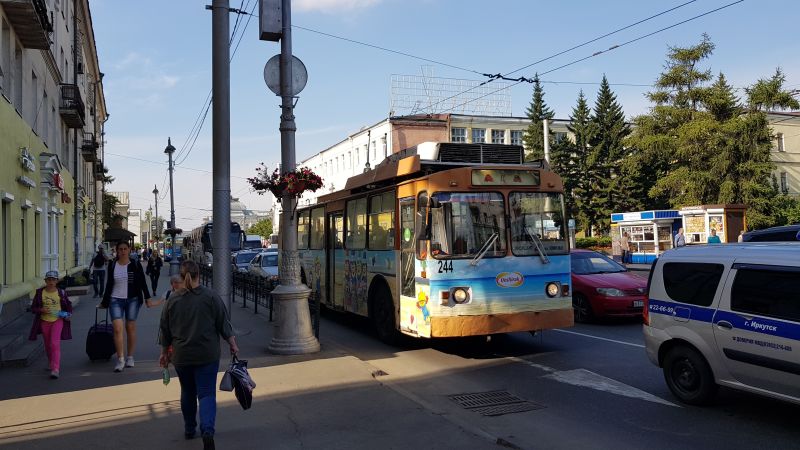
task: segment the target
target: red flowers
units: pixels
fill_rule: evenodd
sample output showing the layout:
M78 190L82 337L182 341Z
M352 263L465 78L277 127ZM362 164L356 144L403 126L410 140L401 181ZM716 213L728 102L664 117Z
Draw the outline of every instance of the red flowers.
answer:
M255 191L262 195L264 191L269 190L275 197L280 199L284 193L299 196L304 192L308 190L314 192L323 186L323 179L306 166L282 175L275 169L271 175L267 177L265 168L262 162L262 166L256 169L258 173L256 177L248 178L248 181Z

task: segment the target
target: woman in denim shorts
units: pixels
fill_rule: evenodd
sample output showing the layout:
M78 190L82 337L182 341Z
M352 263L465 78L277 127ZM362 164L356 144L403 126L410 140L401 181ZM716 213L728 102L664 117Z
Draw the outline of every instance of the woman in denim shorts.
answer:
M130 246L128 242L119 242L116 246L117 259L110 263L108 269L107 284L100 307L109 309L112 321L114 333L114 340L117 358L114 371L119 373L126 367L134 367L134 353L136 341L136 320L143 301L149 301L150 295L145 280L144 271L139 263L130 259ZM123 351L123 323L127 336L127 359Z

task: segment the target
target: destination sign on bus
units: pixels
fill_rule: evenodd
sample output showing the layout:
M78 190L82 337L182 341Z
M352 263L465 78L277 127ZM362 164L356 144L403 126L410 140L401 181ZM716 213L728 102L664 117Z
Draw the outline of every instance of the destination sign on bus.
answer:
M493 169L472 170L472 184L476 186L538 186L540 183L540 175L539 171L533 170L494 169Z

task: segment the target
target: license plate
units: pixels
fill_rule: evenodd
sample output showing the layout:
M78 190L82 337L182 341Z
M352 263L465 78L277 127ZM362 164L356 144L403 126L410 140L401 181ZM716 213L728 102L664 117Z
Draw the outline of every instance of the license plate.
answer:
M636 300L638 301L633 301L633 307L643 307L643 301L641 300Z

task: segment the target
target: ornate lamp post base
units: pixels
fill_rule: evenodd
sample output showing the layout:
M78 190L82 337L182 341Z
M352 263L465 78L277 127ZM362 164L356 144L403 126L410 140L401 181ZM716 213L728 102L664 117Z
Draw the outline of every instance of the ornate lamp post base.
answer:
M301 284L294 285L278 285L272 292L276 317L279 319L275 321L273 337L267 349L274 354L288 355L314 353L320 351L320 344L313 334L308 303L308 297L312 290Z

